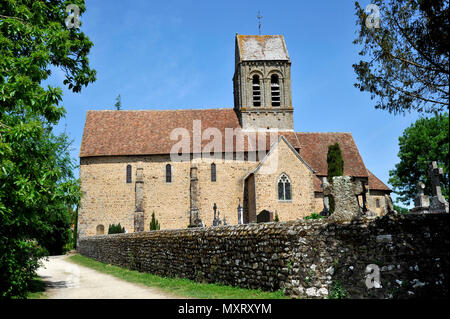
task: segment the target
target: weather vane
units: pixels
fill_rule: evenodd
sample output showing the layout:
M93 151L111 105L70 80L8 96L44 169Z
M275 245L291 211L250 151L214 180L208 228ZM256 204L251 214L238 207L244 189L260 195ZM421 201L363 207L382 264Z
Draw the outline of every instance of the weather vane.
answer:
M260 11L258 11L258 15L257 17L259 21L259 35L261 35L261 20L263 17L262 15L261 17Z

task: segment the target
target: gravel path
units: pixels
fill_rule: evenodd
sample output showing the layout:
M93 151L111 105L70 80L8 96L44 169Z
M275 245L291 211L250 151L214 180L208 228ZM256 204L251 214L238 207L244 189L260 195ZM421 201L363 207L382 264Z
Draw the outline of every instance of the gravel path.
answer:
M48 260L43 262L44 266L38 269L37 274L42 278L46 285L46 289L45 294L48 299L170 299L181 298L176 296L172 296L155 288L151 288L143 285L127 282L113 276L102 273L92 269L75 264L67 260L68 255L62 256L50 256Z

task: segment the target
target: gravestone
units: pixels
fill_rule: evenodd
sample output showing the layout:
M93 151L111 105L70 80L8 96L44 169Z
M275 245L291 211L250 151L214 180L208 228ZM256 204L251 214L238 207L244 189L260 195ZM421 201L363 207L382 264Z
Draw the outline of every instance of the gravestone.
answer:
M432 195L430 207L430 213L449 213L449 208L448 203L445 199L442 194L440 183L440 176L443 175L443 169L437 166L437 162L433 161L430 165L430 169L428 172L428 176L430 177L432 184Z
M214 217L213 221L212 226L220 226L222 222L221 223L220 217L220 213L221 212L217 211L217 206L215 202L213 207L214 213Z
M423 182L419 182L416 187L417 191L416 196L414 200L415 207L410 210L413 213L429 213L430 205L429 196L424 194L425 185Z
M323 183L324 196L333 196L335 205L334 212L328 217L330 221L339 222L346 222L359 217L360 213L360 208L356 194L360 194L360 185L353 182L351 176L335 176L333 179L333 184L326 182Z

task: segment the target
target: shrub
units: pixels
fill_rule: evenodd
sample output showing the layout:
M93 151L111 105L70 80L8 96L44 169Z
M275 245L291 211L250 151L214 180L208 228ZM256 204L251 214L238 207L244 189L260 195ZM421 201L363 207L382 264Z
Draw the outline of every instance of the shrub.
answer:
M120 223L116 225L115 224L109 225L108 234L114 234L121 233L125 233L125 228L120 225Z
M150 224L150 228L151 232L153 230L160 230L160 225L156 218L155 219L155 214L153 210L152 214L152 218Z
M273 221L275 222L279 222L279 218L277 213L275 213L275 216Z
M320 219L326 217L324 216L319 215L321 214L315 213L310 214L312 215L306 216L304 218L305 220L316 219Z
M336 143L328 147L327 160L327 167L328 165L327 171L328 181L333 184L333 177L338 176L342 176L344 172L344 162L341 150L339 145L340 144ZM329 200L329 207L330 213L334 213L335 205L333 196L328 196Z

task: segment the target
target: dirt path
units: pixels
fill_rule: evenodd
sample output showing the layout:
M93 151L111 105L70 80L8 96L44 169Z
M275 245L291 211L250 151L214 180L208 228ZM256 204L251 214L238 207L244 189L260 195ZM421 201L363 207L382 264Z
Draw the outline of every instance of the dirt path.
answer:
M44 261L44 266L38 269L37 273L42 278L46 285L45 295L50 299L164 299L181 298L176 296L172 296L155 288L147 287L143 285L127 282L113 276L102 273L92 269L75 264L71 262L67 261L68 255L56 256L49 257L48 261Z

